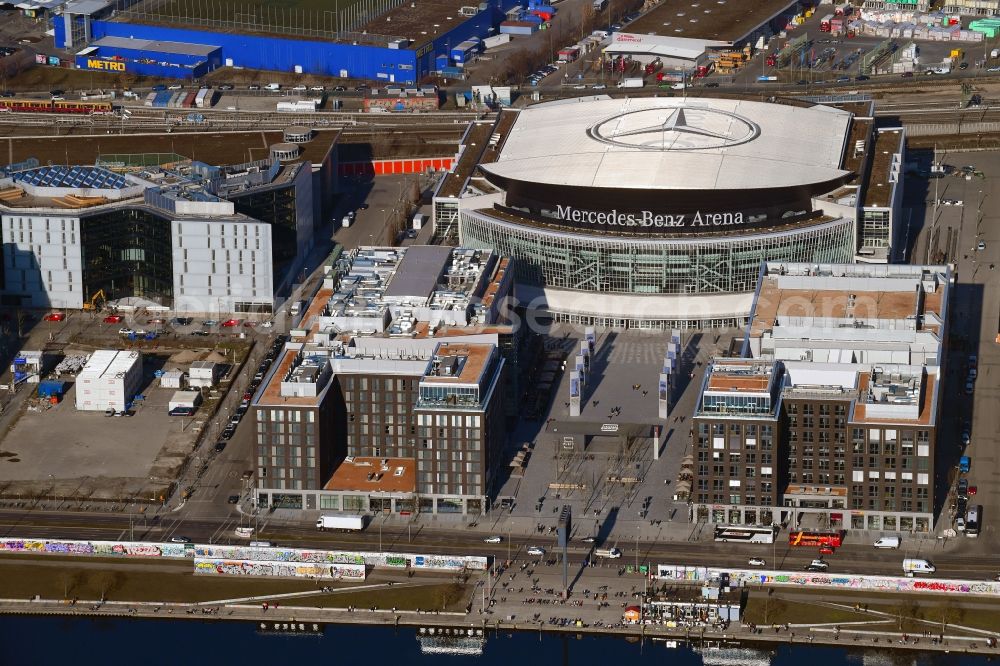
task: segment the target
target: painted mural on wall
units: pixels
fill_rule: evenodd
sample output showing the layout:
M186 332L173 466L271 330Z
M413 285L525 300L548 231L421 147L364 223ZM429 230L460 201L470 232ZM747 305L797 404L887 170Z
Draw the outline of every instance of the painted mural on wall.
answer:
M332 580L342 580L363 581L366 576L366 567L362 564L333 564L278 562L195 558L195 574L277 577L293 577Z
M817 572L792 572L760 571L703 567L689 567L678 565L658 565L654 577L659 579L692 582L715 580L728 576L731 584L737 586L772 585L824 587L834 589L903 592L960 593L973 595L1000 596L1000 582L990 581L956 580L911 577L877 576L821 573Z

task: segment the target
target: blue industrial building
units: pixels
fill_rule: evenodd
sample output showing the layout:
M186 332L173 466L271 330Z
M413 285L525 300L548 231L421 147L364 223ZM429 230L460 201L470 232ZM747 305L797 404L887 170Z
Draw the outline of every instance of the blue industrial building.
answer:
M221 65L221 47L213 45L157 41L119 37L102 37L77 53L75 63L78 68L83 69L135 74L139 75L188 79L199 78Z
M78 52L77 65L82 68L104 68L103 62L126 62L124 71L180 78L196 78L220 65L265 70L295 72L341 77L378 80L388 83L413 84L437 69L436 55L450 54L452 47L472 38L482 39L490 35L505 17L505 12L520 4L520 0L497 0L477 6L479 12L472 16L458 16L454 27L431 38L401 43L397 40L372 34L366 35L366 43L325 41L234 32L217 32L188 28L132 23L77 14L66 20L54 21L56 46L70 50L93 45L99 49L94 52ZM151 45L142 58L151 61L130 67L126 58L134 60L134 47L141 42ZM101 46L108 38L115 38L114 46ZM170 44L170 49L157 49L157 45ZM132 41L131 47L121 40Z

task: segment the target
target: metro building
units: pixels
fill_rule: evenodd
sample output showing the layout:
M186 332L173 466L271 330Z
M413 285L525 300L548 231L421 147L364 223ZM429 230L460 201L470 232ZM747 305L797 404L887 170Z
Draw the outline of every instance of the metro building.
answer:
M874 159L872 147L882 134L873 127L871 103L835 107L805 103L767 103L742 99L686 98L617 98L597 96L535 105L519 111L505 110L492 126L472 126L460 157L435 194L433 219L439 236L453 226L462 246L492 249L513 259L518 300L559 320L598 326L653 328L692 328L745 325L762 261L841 263L855 261L886 263L893 253L902 187L898 179L905 138L898 127L885 135L886 160ZM877 205L878 214L866 216L867 204Z

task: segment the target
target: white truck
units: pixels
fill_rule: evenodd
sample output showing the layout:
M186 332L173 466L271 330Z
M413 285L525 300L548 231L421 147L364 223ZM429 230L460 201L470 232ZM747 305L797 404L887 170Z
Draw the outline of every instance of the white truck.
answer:
M620 549L613 547L612 548L604 549L599 548L595 550L595 556L607 558L612 559L617 559L622 557L622 553Z
M364 527L364 516L330 515L321 515L316 524L317 529L324 530L361 531Z
M644 79L636 77L634 78L625 78L616 86L619 88L640 88L644 87Z

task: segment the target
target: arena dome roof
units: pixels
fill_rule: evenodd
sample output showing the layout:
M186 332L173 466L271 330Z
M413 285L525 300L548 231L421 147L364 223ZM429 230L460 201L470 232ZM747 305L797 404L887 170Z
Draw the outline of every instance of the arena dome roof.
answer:
M853 114L827 106L803 107L733 99L697 98L636 98L614 99L604 96L538 104L521 111L496 161L480 167L499 181L526 181L541 186L679 191L704 190L752 190L805 187L844 178L850 173L840 168Z

